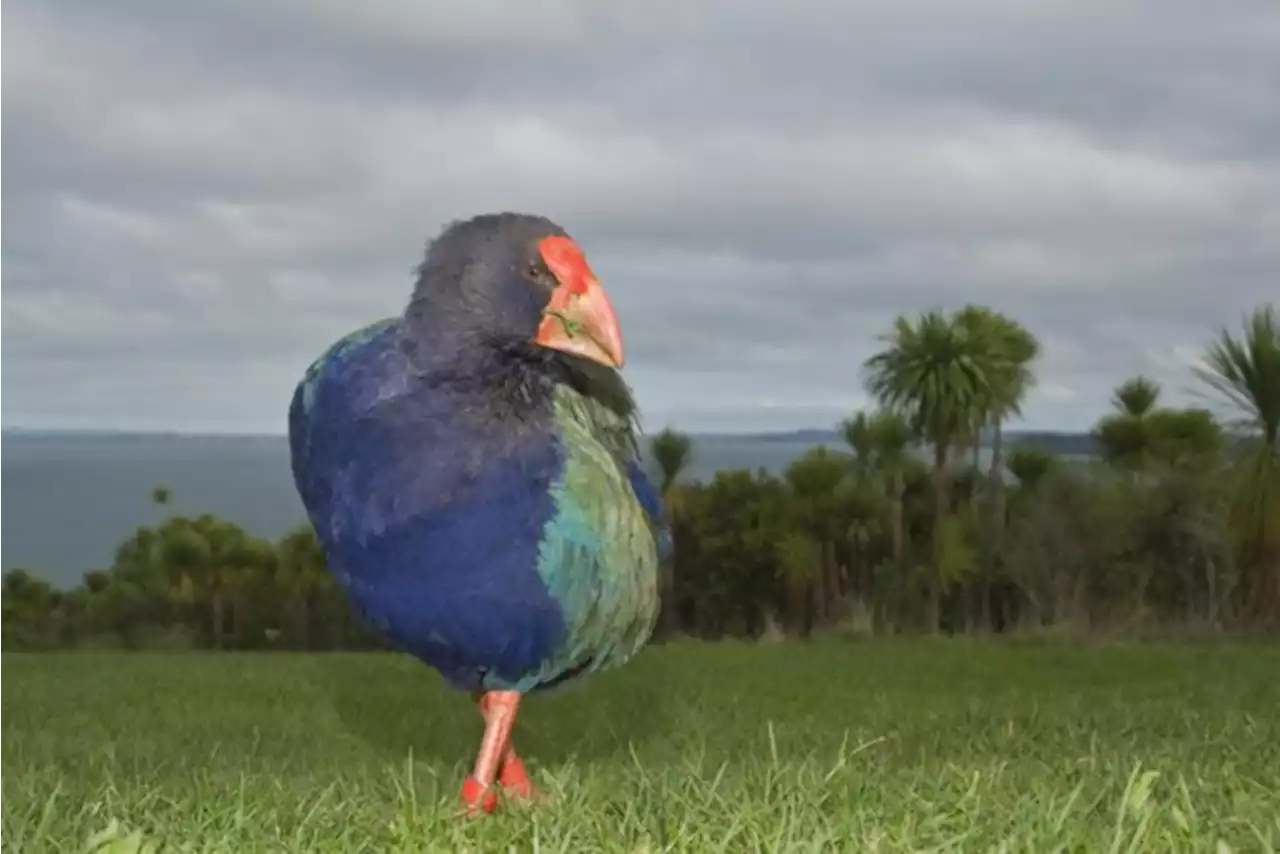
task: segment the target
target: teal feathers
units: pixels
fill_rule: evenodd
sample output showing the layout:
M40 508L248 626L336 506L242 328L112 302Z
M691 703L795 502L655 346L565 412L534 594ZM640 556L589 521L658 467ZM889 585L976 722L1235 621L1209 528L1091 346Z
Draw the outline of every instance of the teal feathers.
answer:
M565 465L551 487L556 510L546 526L539 550L538 571L552 596L559 603L567 632L558 652L546 665L549 672L587 673L622 665L641 649L651 634L660 610L657 523L640 504L627 464L634 464L636 450L630 408L614 408L567 385L559 385L554 395L554 420L565 451ZM616 401L629 403L629 395Z

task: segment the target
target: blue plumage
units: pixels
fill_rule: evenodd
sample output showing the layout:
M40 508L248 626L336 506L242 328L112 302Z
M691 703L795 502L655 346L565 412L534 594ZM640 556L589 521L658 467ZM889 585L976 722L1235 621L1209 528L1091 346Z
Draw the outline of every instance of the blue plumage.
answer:
M673 549L673 542L668 520L659 494L637 460L627 461L626 469L629 480L639 502L656 527L658 536L658 553L660 562L671 559Z
M647 639L657 614L657 560L671 549L661 501L636 461L629 395L614 371L524 343L536 329L548 295L520 275L531 237L562 233L546 220L499 219L477 226L477 219L452 227L429 251L407 314L363 328L334 345L310 367L296 389L288 416L294 480L336 577L362 614L397 646L432 664L458 689L530 691L624 661Z

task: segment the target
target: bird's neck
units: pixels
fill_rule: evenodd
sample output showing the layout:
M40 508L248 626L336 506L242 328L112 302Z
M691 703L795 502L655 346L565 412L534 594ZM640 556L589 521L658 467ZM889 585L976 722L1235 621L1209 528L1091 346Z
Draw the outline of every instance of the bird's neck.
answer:
M452 399L456 410L469 410L488 418L526 417L540 408L549 411L551 403L551 383L543 370L546 357L532 343L497 341L487 338L465 322L466 318L455 318L429 311L416 311L412 303L403 320L400 348L405 355L409 371L416 383L434 395L444 395Z
M403 347L414 373L436 389L449 389L460 396L484 398L490 406L515 407L523 411L550 410L556 385L567 385L625 418L632 418L635 406L629 388L615 369L516 339L498 340L487 336L470 323L469 317L451 312L448 307L433 305L429 297L417 294L403 316Z

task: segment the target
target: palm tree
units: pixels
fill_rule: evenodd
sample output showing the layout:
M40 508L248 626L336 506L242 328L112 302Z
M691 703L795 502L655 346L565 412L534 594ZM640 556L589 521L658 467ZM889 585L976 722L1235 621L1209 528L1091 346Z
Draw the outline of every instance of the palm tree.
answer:
M1237 504L1237 516L1245 531L1246 549L1250 553L1259 575L1245 593L1258 608L1280 609L1280 513L1275 509L1280 491L1280 325L1273 305L1269 303L1255 309L1244 321L1239 337L1224 328L1207 348L1195 374L1233 409L1230 427L1252 447L1243 461L1243 484Z
M849 458L820 445L811 449L790 464L783 475L789 491L788 504L794 525L817 545L820 570L817 577L817 619L831 617L843 593L836 557L837 540L847 532L847 524L841 512L841 496L838 490L849 471Z
M853 453L855 470L860 476L865 476L871 472L874 450L874 439L871 432L871 421L865 412L858 412L854 416L846 418L840 423L840 434Z
M886 478L891 507L892 555L894 566L901 571L905 565L905 543L906 539L903 506L906 467L910 461L914 438L909 424L900 413L885 408L876 412L869 422L868 430L877 468Z
M1162 389L1157 381L1143 375L1139 375L1126 380L1116 387L1111 398L1113 406L1117 413L1139 419L1145 418L1155 409Z
M670 428L666 428L651 438L650 445L651 454L658 468L659 480L659 490L665 500L668 496L680 475L686 470L692 459L692 443L688 436Z
M1208 346L1195 373L1235 410L1232 426L1260 441L1261 457L1273 465L1280 456L1280 322L1272 305L1267 304L1254 310L1246 320L1242 334L1238 339L1225 329L1221 330L1217 339Z
M1053 454L1033 446L1015 446L1009 456L1008 467L1020 487L1029 493L1034 493L1042 482L1059 467L1059 458Z
M157 485L152 488L150 496L151 504L156 514L158 521L163 521L169 510L172 501L173 495L172 489L164 485Z
M1117 386L1112 395L1113 412L1099 420L1093 432L1103 459L1116 466L1133 470L1143 470L1150 460L1152 440L1148 424L1152 415L1156 411L1161 392L1160 385L1154 380L1141 375L1128 379Z
M934 569L930 579L929 612L930 627L936 631L940 624L940 606L945 547L943 525L948 511L947 451L972 429L991 398L991 388L1002 366L982 335L938 311L929 311L912 320L899 316L890 334L881 338L888 346L865 361L863 368L867 389L883 406L902 412L913 431L931 447L933 457L934 529L933 533Z
M1005 522L1005 489L1003 451L1003 422L1012 416L1020 415L1022 402L1035 380L1031 365L1039 355L1039 343L1033 335L1017 322L1000 313L982 306L968 305L957 313L957 321L989 349L989 360L995 367L988 390L988 398L983 402L978 423L973 429L975 482L979 463L979 440L984 427L991 430L991 457L987 476L984 524L985 532L983 569L992 570L991 561L998 552ZM972 493L972 504L976 511L980 493L976 487Z
M1159 408L1149 412L1144 421L1148 458L1167 467L1205 472L1218 463L1224 443L1223 428L1208 410L1196 408L1177 409Z
M1004 472L1002 454L1004 421L1021 414L1022 401L1036 380L1031 366L1040 355L1040 346L1036 337L1014 320L998 313L992 315L993 337L1001 351L1000 356L1005 369L995 385L989 407L988 417L992 432L992 451L988 477L992 497L991 512L996 535L1003 521Z
M311 524L303 522L279 540L275 565L277 583L287 598L289 608L292 612L294 641L302 650L310 647L311 606L313 596L332 584L322 547Z
M972 341L981 341L986 347L994 349L998 342L996 335L996 313L987 307L970 304L965 306L953 315L953 322L961 326ZM994 399L984 399L974 413L974 421L961 437L956 449L967 448L971 450L971 466L975 473L980 469L981 446L983 430L989 423L994 405ZM989 397L993 397L997 387L993 382L989 388ZM975 503L979 493L975 487L972 496Z

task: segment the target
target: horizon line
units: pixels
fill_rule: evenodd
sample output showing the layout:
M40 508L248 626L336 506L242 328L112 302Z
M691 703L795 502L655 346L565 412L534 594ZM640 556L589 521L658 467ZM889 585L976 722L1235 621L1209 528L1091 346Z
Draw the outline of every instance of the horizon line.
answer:
M253 430L201 430L170 428L60 427L35 427L23 425L0 425L0 434L33 434L56 435L162 437L187 438L263 438L284 439L288 436L286 431L272 432ZM838 427L810 427L745 430L677 430L691 436L766 437L819 433L839 436ZM1092 431L1087 429L1074 429L1022 427L1003 430L1006 436L1025 434L1052 435L1090 435ZM663 427L651 432L656 433L668 428ZM641 435L651 435L650 431L642 431Z

